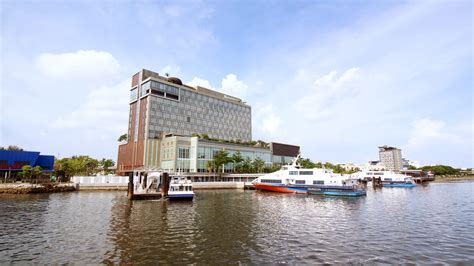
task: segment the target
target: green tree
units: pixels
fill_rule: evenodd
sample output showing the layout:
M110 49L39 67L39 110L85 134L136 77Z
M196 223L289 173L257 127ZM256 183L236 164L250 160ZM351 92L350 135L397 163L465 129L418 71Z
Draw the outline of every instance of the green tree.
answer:
M9 145L7 148L8 151L23 151L23 149L18 146L14 145Z
M128 140L128 134L124 134L120 136L119 137L117 141L120 142L124 142Z
M41 177L42 175L42 168L40 166L36 166L31 169L31 175L33 179L37 182L37 179Z
M215 172L216 166L215 161L211 159L212 160L208 160L206 163L206 168L208 171L209 172Z
M304 168L309 168L307 169L314 168L316 167L316 164L314 163L309 159L300 158L298 161L299 164Z
M100 160L99 163L100 168L106 173L108 173L108 170L109 168L114 166L115 164L115 162L111 159L106 159L104 158Z
M236 170L244 160L240 152L241 151L238 151L231 156L231 160L233 163L234 173Z
M263 171L265 164L265 163L261 158L257 157L257 158L252 162L253 170L258 173L264 172Z
M435 173L437 175L456 175L460 173L460 169L456 169L450 166L442 165L436 165L434 166L423 166L421 169L421 170L426 171L431 171Z
M22 167L22 171L18 173L18 177L19 177L23 180L21 181L31 179L32 175L32 167L29 165L25 165Z
M417 167L413 166L414 165L409 165L408 168L408 170L417 170Z
M249 173L253 172L253 168L252 161L249 157L246 157L243 162L242 162L240 166L240 169L239 173Z
M220 171L221 169L223 170L226 164L232 162L232 158L230 157L229 156L228 152L227 152L223 150L220 150L216 152L213 157L213 160L216 166L217 171L222 172Z

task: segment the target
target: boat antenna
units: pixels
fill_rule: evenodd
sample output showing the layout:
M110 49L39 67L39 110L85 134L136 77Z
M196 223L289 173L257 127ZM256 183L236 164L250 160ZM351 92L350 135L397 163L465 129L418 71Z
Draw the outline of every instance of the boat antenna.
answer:
M294 167L298 166L298 162L297 164L298 161L301 157L301 153L298 153L298 154L293 160L291 165Z

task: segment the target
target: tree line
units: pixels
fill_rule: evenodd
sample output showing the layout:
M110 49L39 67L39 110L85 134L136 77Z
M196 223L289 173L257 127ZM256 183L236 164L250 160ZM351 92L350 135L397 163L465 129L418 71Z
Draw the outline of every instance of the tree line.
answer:
M0 147L0 150L15 151L23 151L23 148L20 147L15 145L9 145L9 146L5 148L6 147Z
M316 168L321 168L332 169L334 173L347 174L351 174L360 171L360 169L359 168L355 168L347 170L342 167L342 166L337 164L333 164L329 162L325 162L324 165L322 162L318 162L314 163L310 159L306 158L299 158L298 163L304 168L309 168L307 169Z
M233 164L232 173L267 173L277 171L280 167L272 166L266 166L264 161L260 158L256 157L253 161L249 157L244 158L239 151L231 155L227 151L223 150L219 150L214 154L213 159L206 162L206 169L210 172L215 172L220 173L223 171L223 167L231 162Z
M100 173L107 174L113 172L109 168L114 166L115 162L111 159L104 158L100 160L95 159L88 156L81 155L83 156L73 156L69 158L55 159L54 168L54 175L60 177L69 178L76 175L82 175L86 176L95 174Z

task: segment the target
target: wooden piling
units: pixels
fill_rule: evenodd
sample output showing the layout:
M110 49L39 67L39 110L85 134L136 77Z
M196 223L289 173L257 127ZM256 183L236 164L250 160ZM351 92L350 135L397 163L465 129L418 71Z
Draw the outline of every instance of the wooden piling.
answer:
M161 174L162 193L162 197L167 197L168 195L169 186L170 182L169 174L165 172Z
M372 180L372 184L374 188L381 188L383 186L382 183L381 177L373 177Z
M133 183L133 174L132 172L129 176L129 180L128 187L127 195L130 200L133 199L134 192Z
M143 177L143 189L146 189L147 187L147 175L149 174L145 173Z

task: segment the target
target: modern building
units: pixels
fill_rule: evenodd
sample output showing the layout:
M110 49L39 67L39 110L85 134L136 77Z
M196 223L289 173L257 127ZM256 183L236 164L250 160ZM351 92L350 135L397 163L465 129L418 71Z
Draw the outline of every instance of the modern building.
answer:
M28 165L32 167L40 166L45 174L52 173L54 164L54 156L50 155L40 155L40 152L26 151L20 151L0 150L0 177L13 177L17 175L17 173L22 171L22 166Z
M238 151L251 159L260 158L267 164L287 162L291 156L296 156L295 151L299 151L299 147L290 145L286 149L276 143L268 147L263 147L233 144L229 141L237 143L247 143L252 140L251 115L251 107L238 98L205 88L199 86L193 87L183 84L180 79L173 77L164 77L154 72L144 69L132 76L128 134L128 140L119 147L117 165L117 174L126 174L137 169L158 169L193 172L205 171L205 160L210 160L216 150L223 149L231 154ZM277 147L273 158L273 147ZM194 137L198 134L207 138Z
M272 155L270 149L265 147L257 147L246 145L222 142L208 140L197 137L193 137L169 135L163 138L161 144L161 162L160 169L171 172L207 172L208 170L206 166L207 162L213 159L214 155L220 150L224 150L231 156L239 151L243 159L254 160L258 158L264 161L265 166L272 166ZM224 167L224 172L231 172L234 166L231 162Z
M406 159L407 158L402 158L402 169L405 170L409 170L407 169L411 166L415 166L413 167L419 168L420 166L420 165L419 161Z
M402 161L401 150L395 147L393 147L385 145L386 146L382 146L378 147L379 149L379 158L381 163L389 170L395 171L397 172L401 170L403 165Z

